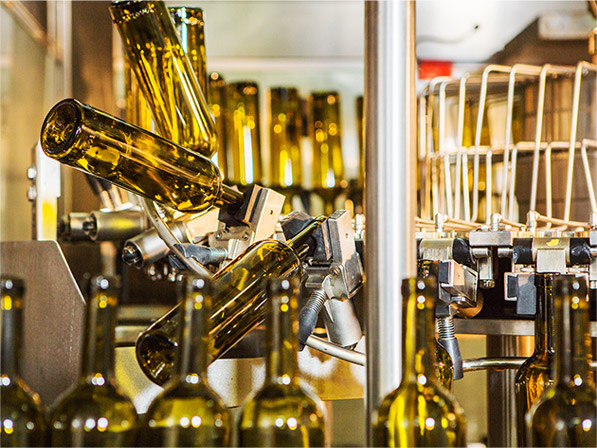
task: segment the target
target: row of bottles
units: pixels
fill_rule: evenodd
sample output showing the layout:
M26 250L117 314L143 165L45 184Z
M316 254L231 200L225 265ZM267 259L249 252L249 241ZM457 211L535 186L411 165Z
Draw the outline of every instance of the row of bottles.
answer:
M38 396L30 391L19 375L18 366L22 312L22 282L13 278L2 278L2 395L1 424L2 446L231 446L232 422L231 413L221 399L209 386L206 378L212 325L211 317L212 281L187 277L181 307L183 324L178 327L179 346L176 352L175 371L161 393L154 398L145 415L139 418L131 401L116 384L114 373L114 344L118 288L117 278L98 276L92 279L85 321L85 331L79 381L59 397L46 418ZM300 383L297 361L297 279L273 278L267 281L266 346L267 351L265 384L244 405L237 422L238 446L323 446L327 444L325 411L320 400L305 386Z

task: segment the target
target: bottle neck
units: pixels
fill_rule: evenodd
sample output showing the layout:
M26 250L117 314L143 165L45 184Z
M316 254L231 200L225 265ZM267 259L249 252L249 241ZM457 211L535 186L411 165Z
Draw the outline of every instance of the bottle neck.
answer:
M589 378L588 354L590 350L590 336L589 332L587 288L585 277L570 275L561 275L555 282L556 343L556 383L572 386L579 386L584 384Z
M95 385L102 385L114 379L114 366L115 328L117 304L117 293L112 285L108 284L107 290L92 284L92 292L87 307L81 373L81 378ZM99 277L92 280L94 282L109 282L105 277Z
M313 233L328 219L324 216L321 216L312 220L309 224L286 243L291 249L293 249L300 259L303 260L314 253L317 243L313 237Z
M421 385L437 383L435 364L435 336L434 313L434 295L435 281L430 279L419 279L411 278L404 280L402 288L403 302L402 347L403 345L402 360L403 365L402 376L404 382L415 382Z
M266 319L266 346L267 350L266 365L266 382L287 385L298 382L297 367L297 354L298 350L297 337L298 323L296 313L296 300L292 286L294 282L288 280L276 281L278 287L270 286L268 296Z
M550 355L554 353L555 335L554 336L555 326L554 299L553 298L553 284L554 274L536 274L536 289L537 293L535 327L535 355Z
M16 294L12 291L5 290L4 285L6 280L2 280L3 286L1 296L1 319L0 323L1 331L1 361L0 368L2 377L14 377L19 375L19 361L21 348L22 328L22 295Z
M194 384L199 383L206 373L208 365L208 347L210 296L203 287L205 281L201 279L189 279L185 299L182 303L183 308L182 323L179 335L180 346L177 352L177 359L175 363L175 376L179 381Z

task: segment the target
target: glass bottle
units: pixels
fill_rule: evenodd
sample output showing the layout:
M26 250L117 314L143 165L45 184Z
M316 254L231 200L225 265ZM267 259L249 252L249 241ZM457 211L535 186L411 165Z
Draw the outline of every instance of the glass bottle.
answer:
M23 308L23 298L24 286L22 280L12 277L3 275L0 280L0 302L1 306L0 323L1 346L0 383L0 443L1 447L46 446L46 426L42 406L38 395L32 392L20 375L19 366L21 356Z
M363 96L357 96L356 102L357 120L356 118L359 149L359 163L357 181L358 188L362 190L364 186L364 172L365 168L364 151L365 141L364 128L364 115Z
M446 389L451 392L453 391L453 384L454 368L452 358L444 347L436 340L435 344L437 377L441 385ZM425 260L419 259L417 262L417 276L420 278L429 278L430 276L434 276L431 272L434 266L434 262L430 260Z
M256 83L249 81L229 83L227 87L228 113L229 118L228 127L228 141L231 166L231 170L228 174L231 183L238 186L244 186L261 182L262 174L260 127L259 102L259 91Z
M148 1L126 0L112 2L110 9L113 20L120 34L129 62L152 113L157 128L163 137L185 147L190 151L210 158L218 150L214 124L209 112L206 100L202 92L190 62L181 45L172 20L163 1Z
M338 92L328 91L326 92L314 92L311 96L311 110L313 154L313 167L312 182L314 190L324 200L325 208L325 214L332 214L334 207L334 201L340 189L345 188L344 169L342 156L341 133L340 96Z
M210 362L218 358L231 348L244 336L263 321L266 298L263 289L262 280L269 277L289 278L302 272L301 256L310 243L311 234L323 223L324 218L318 218L296 236L286 243L274 240L263 240L252 245L213 277L213 303L210 315L210 337L209 354ZM153 382L162 385L169 380L178 343L177 336L181 315L180 304L174 307L140 334L136 343L136 351L137 359L143 371Z
M210 160L149 132L73 99L66 99L55 105L45 118L41 132L41 144L46 155L74 168L107 180L121 187L182 212L201 212L212 206L235 206L242 201L242 194L222 184L218 169Z
M302 125L301 120L301 108L298 90L292 87L272 87L270 91L270 120L269 127L270 131L271 173L271 186L282 193L291 196L300 192L302 183L301 132ZM284 213L289 213L290 199L285 202L286 209Z
M525 421L527 428L527 440L530 446L559 446L594 447L597 439L596 419L597 397L594 382L589 370L590 342L587 288L587 277L583 275L558 275L553 280L556 325L555 340L555 384L546 390L525 416Z
M226 111L227 103L227 90L226 83L222 75L216 72L212 72L209 77L209 95L208 93L210 111L214 117L218 140L217 165L224 176L225 181L228 181L228 176L227 174L230 170L228 166L228 161L227 130L228 120Z
M434 279L418 279L412 278L403 280L402 291L403 295L402 372L401 384L397 389L386 396L379 408L374 431L376 446L405 447L442 446L447 447L466 446L466 423L462 409L453 396L439 384L436 375L434 341L434 304L437 285Z
M132 70L128 62L125 57L124 65L126 105L125 113L127 122L134 124L149 131L153 131L151 112L137 82L135 73Z
M535 350L531 357L526 360L516 374L515 386L518 446L527 446L524 418L529 409L539 398L545 389L551 386L554 381L553 363L554 355L554 332L555 326L554 317L553 286L554 274L545 274L535 273L536 292L535 343Z
M181 44L184 51L188 57L202 92L204 99L208 97L208 81L206 63L206 55L204 29L204 15L202 9L197 7L173 7L168 9L174 23Z
M165 388L151 403L145 416L140 434L142 446L182 447L230 446L230 425L231 417L228 410L218 395L208 385L207 376L211 296L211 281L193 277L186 280L185 297L182 303L183 325L180 326L178 337L181 342L177 355L172 379Z
M326 427L325 416L321 401L310 391L300 384L297 361L297 332L298 328L296 294L298 283L287 279L269 279L268 284L268 298L266 320L266 373L265 384L243 406L238 422L238 441L240 447L321 447L326 445Z
M98 276L91 279L90 288L91 293L87 304L80 379L72 388L59 397L51 413L50 420L51 446L134 446L137 427L137 414L131 401L116 384L114 373L114 353L117 298L117 278Z

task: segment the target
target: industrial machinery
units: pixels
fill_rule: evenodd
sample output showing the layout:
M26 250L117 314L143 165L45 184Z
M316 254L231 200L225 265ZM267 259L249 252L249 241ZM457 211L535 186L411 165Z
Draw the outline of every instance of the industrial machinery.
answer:
M417 261L428 263L439 282L435 308L439 344L451 355L455 381L472 371L489 370L488 445L514 446L515 420L513 408L513 375L526 359L516 352L515 336L532 335L537 293L534 278L537 274L586 274L590 283L591 337L596 339L597 257L597 65L584 61L574 65L491 65L459 77L436 77L415 96L414 6L406 2L367 2L365 9L366 62L365 109L365 213L353 215L342 208L320 219L298 210L283 215L284 195L257 183L240 190L225 186L231 202L188 214L121 189L103 179L88 178L102 204L101 210L69 213L58 219L56 199L60 194L60 170L56 162L45 157L39 143L33 148L34 162L29 171L36 242L2 243L2 271L22 275L34 294L46 293L45 306L27 311L25 323L29 330L46 318L68 329L68 338L47 322L26 336L25 375L46 401L58 395L47 380L61 377L57 384L65 385L74 375L81 328L76 316L85 301L56 239L72 247L102 246L103 270L124 270L142 278L142 288L153 288L151 279L166 279L175 285L186 271L211 278L263 240L290 241L316 220L320 224L303 247L294 248L301 261L301 296L299 324L300 367L324 399L361 398L366 381L368 417L382 396L398 385L400 340L399 278L416 275ZM247 326L246 335L209 367L210 381L230 406L237 406L262 379L255 371L263 354L261 319ZM117 333L117 374L142 412L160 388L146 379L136 360L134 347L138 334L168 310L170 303L122 308ZM487 334L487 357L470 359L461 353L458 334ZM34 374L51 351L62 362L34 380ZM48 203L55 219L48 219ZM254 375L240 374L250 368Z

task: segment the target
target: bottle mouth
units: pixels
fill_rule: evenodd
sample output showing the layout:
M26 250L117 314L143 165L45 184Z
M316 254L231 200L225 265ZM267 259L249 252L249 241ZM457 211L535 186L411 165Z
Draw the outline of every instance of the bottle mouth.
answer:
M153 332L149 332L141 335L137 341L136 346L136 354L137 360L144 374L153 382L161 386L168 382L171 377L172 369L177 348L177 344L165 335L159 332Z
M52 157L59 158L65 156L70 150L81 128L82 113L77 101L72 99L65 99L54 106L47 115L42 126L40 140L42 148L46 154Z
M114 21L118 24L132 20L144 15L153 13L156 2L150 2L139 0L116 0L111 3L110 10Z

